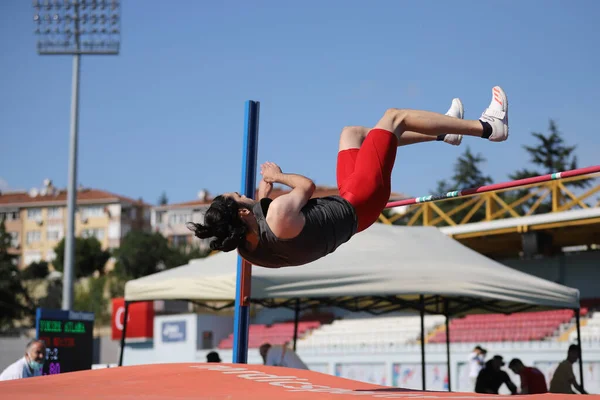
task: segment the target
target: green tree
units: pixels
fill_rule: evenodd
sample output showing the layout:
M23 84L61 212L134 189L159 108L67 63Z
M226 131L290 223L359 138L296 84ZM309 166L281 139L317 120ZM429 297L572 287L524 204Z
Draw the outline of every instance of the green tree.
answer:
M537 140L537 144L533 146L523 146L529 155L530 161L536 168L532 170L524 169L519 170L510 176L511 179L518 179L546 174L568 170L577 168L577 158L574 152L577 146L567 146L560 131L554 121L550 119L549 123L548 134L545 135L538 132L533 132L532 136ZM588 185L580 181L571 183L580 187Z
M158 200L158 204L161 205L167 205L168 203L168 199L167 195L165 191L163 191L160 196Z
M492 180L490 176L484 174L479 165L487 160L480 154L472 154L470 147L467 146L466 150L458 159L454 167L454 173L452 180L455 188L460 189L471 188L490 184Z
M105 290L107 283L107 276L101 276L96 278L92 277L80 280L75 286L74 291L74 298L73 309L77 311L82 311L93 312L95 315L95 321L97 325L102 326L110 323L110 316L108 308L108 300L105 295Z
M457 160L453 167L453 176L448 180L441 180L437 182L437 188L429 194L435 195L444 194L451 191L476 187L488 184L492 182L491 177L483 172L481 165L487 161L481 154L474 154L468 146L463 153ZM435 203L443 212L448 212L469 200L469 198L463 199L459 198ZM469 222L475 222L485 219L485 209L481 207L469 220ZM451 218L456 221L460 221L468 213L470 208L468 207L456 213ZM412 213L397 220L396 224L403 225L407 223L412 216ZM437 226L444 226L448 224L442 220Z
M75 254L74 271L76 278L86 277L91 275L98 271L101 275L104 271L104 266L111 256L110 252L102 249L101 243L94 237L82 238L78 236L75 240ZM55 269L62 272L64 268L64 250L65 242L63 238L54 249L56 256L53 263Z
M170 255L167 259L164 266L168 269L173 268L187 264L190 260L194 259L203 258L207 256L210 252L210 250L203 251L199 247L193 246L185 247L182 246L178 247L171 247Z
M38 302L38 306L43 308L56 309L60 309L62 306L62 296L63 282L61 278L56 277L52 279L47 278L47 293L45 297L41 298Z
M454 166L454 173L451 180L452 184L451 188L446 182L438 182L438 193L446 193L450 191L477 187L486 185L492 183L492 178L488 175L484 174L481 165L487 161L481 154L474 154L468 145L464 152L458 159ZM472 198L458 198L460 199L446 201L437 203L437 205L443 212L449 212L470 200ZM469 218L468 222L477 222L485 219L485 208L481 207ZM467 216L471 207L466 208L453 214L451 217L454 221L460 221ZM441 224L447 225L445 221Z
M14 327L14 321L33 314L34 305L22 283L21 275L18 269L15 256L9 253L9 249L11 246L11 236L6 230L4 218L0 218L0 331L4 331L9 330Z
M38 262L33 262L22 271L21 277L24 280L44 279L49 273L49 267L47 261L40 261Z
M169 269L183 265L195 258L202 258L208 256L208 251L203 251L196 247L183 246L171 247L168 240L158 232L153 233L138 231L130 231L123 239L119 248L114 253L116 260L115 268L110 277L109 290L112 297L123 295L125 281L134 279L152 274L164 269Z
M157 272L160 268L168 262L171 255L171 251L166 238L156 231L152 233L139 231L130 231L123 239L119 248L115 250L115 256L116 260L115 271L117 275L131 279L135 279L144 276Z
M574 152L577 146L570 146L566 145L562 134L553 120L550 120L547 135L537 132L532 132L532 136L536 140L536 144L532 146L523 146L529 156L529 160L533 167L532 169L525 168L518 170L509 176L510 179L516 180L578 168L577 158ZM549 196L548 199L542 202L535 212L535 214L551 212L551 200ZM580 180L565 183L566 186L581 188L588 186L590 184L589 180ZM530 190L526 189L512 192L510 202L529 194ZM534 198L522 205L520 212L524 212L531 207L535 200Z
M107 275L108 283L108 289L110 298L124 297L124 292L125 285L129 277L122 271L117 268Z

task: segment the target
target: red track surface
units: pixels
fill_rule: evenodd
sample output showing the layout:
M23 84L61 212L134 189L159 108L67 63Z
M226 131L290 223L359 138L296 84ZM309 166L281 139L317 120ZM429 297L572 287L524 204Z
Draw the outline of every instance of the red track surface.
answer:
M157 364L85 371L11 381L0 382L0 398L14 400L68 400L73 399L96 400L201 400L256 400L273 399L290 400L353 399L491 399L499 396L466 393L420 392L367 384L310 371L252 365L190 363L186 364ZM509 397L531 400L548 399L577 399L576 395L547 395L513 396ZM586 399L600 399L600 395L590 395Z

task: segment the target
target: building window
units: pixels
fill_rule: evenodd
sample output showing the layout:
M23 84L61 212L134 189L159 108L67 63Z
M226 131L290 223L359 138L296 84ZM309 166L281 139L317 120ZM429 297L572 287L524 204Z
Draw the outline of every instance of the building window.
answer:
M111 222L108 227L108 238L111 239L119 239L120 237L121 230L120 223L116 222Z
M28 231L26 237L26 243L29 244L36 243L41 241L41 231Z
M131 230L131 226L127 224L122 224L121 227L121 237L124 238Z
M19 232L9 232L9 233L11 237L11 247L13 248L17 248L19 245Z
M27 210L27 219L30 220L36 220L41 218L42 216L41 209L37 208L32 208Z
M174 247L185 246L188 244L188 236L186 235L175 235L171 237L172 244Z
M166 214L166 212L164 211L157 211L155 215L156 215L156 219L155 223L157 224L161 224L165 221L163 221Z
M89 206L85 207L81 207L81 216L85 218L98 217L102 217L104 214L104 207L102 206Z
M0 212L0 221L4 219L6 221L15 221L19 220L19 212L17 211L10 211L8 212Z
M47 231L47 240L50 241L57 241L61 239L63 235L62 234L62 226L58 225L53 225L55 226L48 226Z
M171 214L169 217L169 223L172 225L185 224L190 221L192 220L191 215L192 214L186 213L179 213L177 214Z
M54 218L52 219L62 218L62 208L60 207L52 207L48 208L48 218Z
M103 228L89 228L91 229L87 229L83 230L81 235L82 237L87 238L94 237L100 241L103 240L104 236L105 233Z

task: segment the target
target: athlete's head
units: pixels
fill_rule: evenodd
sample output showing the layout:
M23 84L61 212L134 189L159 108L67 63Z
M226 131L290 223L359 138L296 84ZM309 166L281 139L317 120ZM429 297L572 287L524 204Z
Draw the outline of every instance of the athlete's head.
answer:
M204 224L194 223L191 222L187 224L188 228L193 231L198 238L205 239L215 237L210 243L210 249L228 252L237 248L245 242L246 234L248 230L247 219L253 217L251 208L254 203L253 200L235 193L228 193L215 197L213 201L204 216Z

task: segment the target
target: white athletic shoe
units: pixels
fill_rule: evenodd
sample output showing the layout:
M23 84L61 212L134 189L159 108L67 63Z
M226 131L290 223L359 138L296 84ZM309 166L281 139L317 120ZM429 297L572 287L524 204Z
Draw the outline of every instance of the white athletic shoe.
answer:
M489 106L482 114L480 120L489 123L492 128L492 133L489 139L490 141L499 142L507 140L509 135L508 120L508 102L506 94L501 87L495 86L492 90L492 99Z
M462 103L459 98L453 98L451 106L445 115L461 119L464 119L464 108ZM449 144L457 146L461 144L463 135L451 134L445 134L443 141Z

